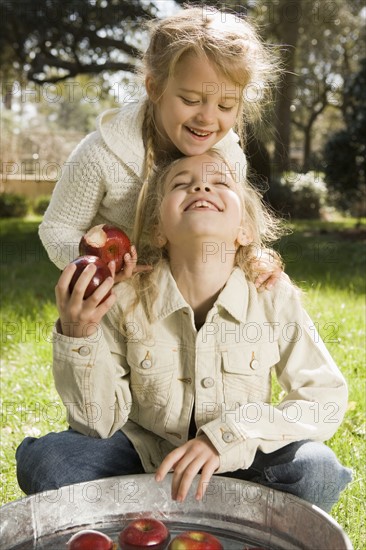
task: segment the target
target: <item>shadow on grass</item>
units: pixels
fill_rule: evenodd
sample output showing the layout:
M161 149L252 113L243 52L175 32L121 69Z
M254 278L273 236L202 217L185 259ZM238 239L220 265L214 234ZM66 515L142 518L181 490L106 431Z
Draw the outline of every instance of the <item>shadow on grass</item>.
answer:
M284 259L286 272L297 283L308 288L314 285L353 291L357 293L364 293L365 251L365 241L351 233L347 224L337 223L317 224L313 222L299 222L292 225L293 233L281 239L276 247ZM3 303L29 301L36 307L48 301L54 302L54 288L61 271L50 261L38 236L38 227L40 220L1 220L0 231L0 246L2 293Z
M61 271L50 261L38 235L39 220L0 220L0 268L2 304L10 304L33 303L34 307L41 307L46 302L55 301L54 288Z
M293 224L293 233L281 239L276 248L281 254L285 262L285 270L294 281L309 288L314 285L323 286L337 290L347 290L362 294L365 290L364 276L365 268L365 249L366 235L364 230L353 230L349 228L342 227L342 224L320 224L318 228L314 223L307 227L303 223Z

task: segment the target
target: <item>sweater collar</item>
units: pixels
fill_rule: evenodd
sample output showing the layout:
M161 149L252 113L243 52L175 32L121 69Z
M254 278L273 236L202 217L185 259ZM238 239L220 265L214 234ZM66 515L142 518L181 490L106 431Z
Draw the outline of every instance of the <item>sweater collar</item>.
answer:
M121 108L107 110L100 115L97 120L97 129L106 145L118 158L138 176L142 177L144 164L144 148L142 134L142 130L146 108L146 97L143 96L138 98L135 102L128 103Z

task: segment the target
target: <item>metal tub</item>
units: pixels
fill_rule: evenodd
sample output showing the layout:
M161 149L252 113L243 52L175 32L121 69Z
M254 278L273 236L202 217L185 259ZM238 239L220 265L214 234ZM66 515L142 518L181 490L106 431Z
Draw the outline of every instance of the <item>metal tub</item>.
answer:
M117 541L118 532L131 520L144 516L154 517L165 522L173 536L191 528L207 531L218 537L226 550L242 550L246 547L260 546L271 550L353 550L350 541L339 525L326 512L291 495L276 491L257 484L219 476L213 476L202 502L194 500L194 488L184 503L177 503L170 499L171 474L161 483L157 484L151 474L122 476L68 486L58 490L41 493L9 503L0 509L1 517L0 550L24 550L32 549L65 550L67 541L74 532L86 527L101 530Z

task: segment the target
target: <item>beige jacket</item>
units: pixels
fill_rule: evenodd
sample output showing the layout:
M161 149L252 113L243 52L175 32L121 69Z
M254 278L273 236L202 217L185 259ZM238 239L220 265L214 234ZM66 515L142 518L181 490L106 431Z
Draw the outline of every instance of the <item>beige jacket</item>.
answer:
M78 247L81 238L89 228L97 224L108 223L121 228L131 237L135 216L136 205L142 182L145 153L142 135L142 129L146 107L146 97L142 96L135 102L125 104L122 108L109 110L101 114L97 121L97 129L82 140L63 167L62 175L55 187L50 204L39 228L39 236L51 260L55 265L61 269L78 256ZM238 137L232 130L215 146L229 161L235 171L245 178L246 172L246 158L238 143Z
M154 307L156 321L148 328L142 308L138 306L133 315L124 317L130 294L128 283L117 285L118 300L103 322L103 328L88 339L72 339L54 332L54 376L57 389L68 411L70 426L85 434L105 438L120 429L130 438L140 456L146 471L153 473L169 451L187 441L191 414L194 406L198 434L205 432L220 455L220 473L250 467L258 449L268 453L298 439L326 440L334 434L342 420L347 405L347 390L345 381L302 307L296 290L286 282L279 282L273 290L259 293L239 268L235 268L200 330L196 331L193 312L180 293L167 265L156 273L161 290ZM284 396L278 404L271 403L271 376L272 370L282 387ZM123 337L121 327L123 322L128 335Z

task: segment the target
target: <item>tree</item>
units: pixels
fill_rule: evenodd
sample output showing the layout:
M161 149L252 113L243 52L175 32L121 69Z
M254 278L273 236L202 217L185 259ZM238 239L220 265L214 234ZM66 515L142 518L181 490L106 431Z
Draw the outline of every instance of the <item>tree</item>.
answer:
M278 173L289 168L291 149L294 145L303 148L303 171L312 168L313 144L314 131L319 120L325 121L330 109L341 108L344 83L353 72L362 48L365 30L362 31L362 0L322 2L315 0L227 0L223 2L216 0L203 0L202 7L213 5L222 10L233 10L243 15L248 14L255 23L266 42L278 44L285 70L283 78L278 87L275 116L269 121L274 132L259 131L266 147L272 151L272 163ZM11 106L13 80L17 80L23 86L28 80L43 85L63 81L67 84L78 76L108 75L117 71L125 71L126 75L135 71L137 59L145 48L141 25L144 20L161 15L153 0L106 0L0 0L0 60L2 68L0 74L3 81L3 100L7 107ZM177 7L186 4L186 0L174 0Z
M303 1L299 0L296 4L291 0L279 0L276 12L276 18L273 22L285 46L283 53L283 62L284 74L277 91L277 97L275 115L276 115L275 122L276 127L274 161L275 171L281 173L290 169L290 154L291 114L291 91L295 84L295 71L296 49L299 33Z
M139 35L142 21L156 16L157 12L155 4L134 0L21 0L14 2L7 0L0 0L1 13L0 24L0 60L3 67L2 79L9 76L11 70L25 74L28 80L38 83L56 82L83 74L97 74L107 71L135 71L136 58L140 55Z
M297 93L291 102L292 116L292 125L301 131L303 143L303 162L302 171L306 172L312 168L312 142L316 121L329 107L341 109L344 83L357 69L357 61L361 52L362 38L358 6L351 2L346 5L337 1L330 4L324 4L320 12L314 3L312 16L304 20L301 26L297 52Z
M326 144L324 151L326 181L336 204L342 208L351 208L357 203L365 209L366 187L366 136L364 130L366 126L366 98L365 94L366 84L366 58L361 61L359 72L349 78L345 85L343 110L345 125L345 129L332 135Z

